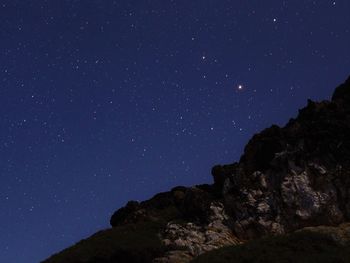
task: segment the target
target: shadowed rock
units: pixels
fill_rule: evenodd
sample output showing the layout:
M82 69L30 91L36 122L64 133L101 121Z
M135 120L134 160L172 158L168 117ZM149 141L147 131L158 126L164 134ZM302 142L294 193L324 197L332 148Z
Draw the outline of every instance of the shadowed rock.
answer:
M350 99L350 76L349 76L346 82L342 84L336 88L334 93L332 97L332 101L342 100L349 101Z
M309 100L307 106L299 111L298 117L292 120L284 127L273 126L256 135L249 141L239 162L226 167L221 174L217 172L216 178L225 178L223 183L223 197L226 210L233 220L233 227L235 234L242 238L249 239L272 233L286 233L306 226L327 225L335 225L349 219L350 213L349 193L350 181L350 122L349 99L350 83L349 78L346 83L339 86L334 93L332 101L314 102Z

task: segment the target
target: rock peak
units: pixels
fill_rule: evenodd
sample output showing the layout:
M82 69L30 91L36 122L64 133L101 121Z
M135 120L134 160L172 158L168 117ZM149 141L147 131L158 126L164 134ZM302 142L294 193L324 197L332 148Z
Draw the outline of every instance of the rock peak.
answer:
M337 87L334 92L332 97L332 101L350 101L350 75L347 80L342 84Z

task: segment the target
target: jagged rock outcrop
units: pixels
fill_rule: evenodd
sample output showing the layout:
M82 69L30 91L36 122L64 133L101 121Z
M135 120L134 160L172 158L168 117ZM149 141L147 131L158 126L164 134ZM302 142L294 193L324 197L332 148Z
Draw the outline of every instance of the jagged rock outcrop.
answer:
M233 229L236 235L241 238L249 239L272 233L285 233L308 226L325 225L334 225L349 220L350 212L349 192L350 178L350 79L337 88L331 101L316 102L308 101L308 105L300 111L298 117L289 121L284 128L273 126L256 135L249 141L239 162L228 166L218 166L213 168L214 178L222 177L224 204L233 221Z
M142 221L147 221L162 220L166 222L170 220L182 220L190 222L194 222L207 223L210 217L210 207L212 202L220 199L220 195L216 192L214 187L209 185L199 185L189 188L180 186L173 188L171 191L157 194L152 198L143 202L129 201L126 206L116 211L111 217L110 224L115 227L116 226L123 225L129 223L136 223Z
M209 251L225 246L241 244L241 242L232 232L230 228L226 225L226 221L229 219L225 212L223 205L219 202L213 202L210 206L208 224L198 224L189 222L180 224L172 222L168 223L162 235L162 241L167 249L167 252L161 257L154 260L155 263L187 262L197 256Z
M111 218L110 222L112 226L117 227L126 224L135 224L146 221L155 221L162 222L164 225L158 234L166 252L161 257L155 258L152 262L158 263L188 262L195 257L205 252L224 246L236 244L241 242L233 233L227 224L229 219L225 212L224 206L222 202L222 195L218 192L218 188L210 185L199 185L194 187L175 187L171 191L158 194L149 200L142 202L131 201L124 207L115 212Z
M171 191L158 194L149 200L141 202L131 201L125 206L114 213L110 221L112 228L83 241L44 262L98 262L102 263L123 262L155 262L159 263L186 262L206 252L225 246L237 244L267 235L289 233L303 228L324 225L328 226L327 231L339 232L341 228L330 228L350 220L350 78L336 89L331 101L314 102L309 100L307 106L299 111L297 118L291 119L285 127L281 128L275 125L253 136L245 148L244 153L238 162L227 165L216 165L212 170L214 185L202 185L191 187L175 187ZM110 250L101 254L92 243L102 239ZM90 252L81 260L78 255L86 250ZM138 234L143 236L147 245L138 239ZM135 248L143 257L135 256Z

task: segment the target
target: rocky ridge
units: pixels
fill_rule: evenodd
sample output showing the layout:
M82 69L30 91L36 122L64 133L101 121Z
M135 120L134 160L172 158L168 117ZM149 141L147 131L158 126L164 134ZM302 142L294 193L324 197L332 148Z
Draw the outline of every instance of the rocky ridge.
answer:
M308 105L300 111L297 119L291 119L284 128L273 126L256 135L249 141L239 162L226 166L217 166L213 168L214 178L219 178L223 183L222 191L225 207L233 221L233 230L238 237L248 239L256 238L268 234L281 234L299 229L307 226L326 225L336 225L348 220L350 215L349 197L350 175L349 169L350 161L350 77L345 83L337 88L331 101L316 102L308 101Z
M224 246L235 245L271 234L286 234L307 227L330 226L336 226L349 220L350 212L350 78L336 89L330 101L314 102L309 100L307 106L299 111L298 117L290 120L285 127L272 126L256 135L249 141L239 162L227 165L216 165L212 170L214 185L202 185L191 187L175 187L171 191L158 194L149 200L141 202L131 201L124 207L114 213L110 221L112 228L106 233L123 231L128 234L137 236L132 229L144 228L152 223L152 240L156 240L151 250L152 254L143 255L142 258L134 257L133 250L137 243L137 237L129 246L119 245L124 249L112 250L102 255L92 247L91 255L82 261L78 255L93 241L85 240L43 262L128 262L188 262L199 255ZM115 238L119 242L122 236L118 235L109 238L112 243ZM128 232L124 231L125 226L132 226Z

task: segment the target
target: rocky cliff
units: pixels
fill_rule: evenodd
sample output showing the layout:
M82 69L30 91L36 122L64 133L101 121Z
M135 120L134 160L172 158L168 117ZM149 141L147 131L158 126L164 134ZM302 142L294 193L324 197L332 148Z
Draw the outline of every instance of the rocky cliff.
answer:
M102 231L48 259L44 262L167 262L187 262L209 251L228 246L241 247L239 244L268 235L287 234L306 227L327 226L336 226L349 220L350 213L350 78L336 89L330 101L314 102L309 100L307 106L299 111L297 118L291 119L285 127L272 126L256 135L249 141L239 162L227 165L216 165L212 170L214 185L201 185L188 188L184 187L175 187L171 191L158 194L149 200L141 202L131 201L114 213L110 221L112 228ZM334 227L329 231L339 232L339 228ZM347 238L341 245L347 244Z
M222 190L225 207L233 222L233 230L238 237L248 239L271 233L285 233L308 226L317 225L336 225L349 219L350 213L349 198L350 174L349 170L350 158L350 77L346 83L338 87L334 93L332 101L314 102L309 100L307 106L300 111L297 119L291 119L284 128L273 126L256 135L249 141L239 162L231 165L213 167L213 174L218 184L222 185Z

